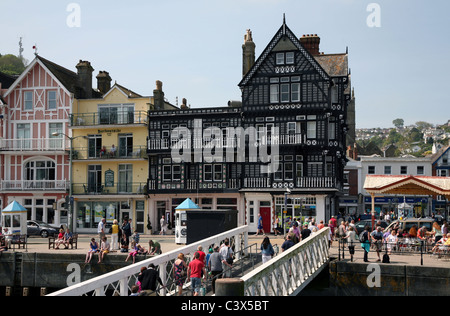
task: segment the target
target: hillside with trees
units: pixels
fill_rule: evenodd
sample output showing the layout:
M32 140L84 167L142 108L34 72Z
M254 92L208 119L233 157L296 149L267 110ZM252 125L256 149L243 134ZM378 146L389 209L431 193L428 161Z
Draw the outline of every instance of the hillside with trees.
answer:
M388 157L396 157L404 155L412 155L418 157L422 157L432 153L433 145L438 146L448 146L450 137L450 121L441 125L436 125L423 121L419 121L412 125L408 126L404 126L404 120L400 118L393 120L393 128L373 128L357 129L357 142L358 154L363 155L371 155L375 154Z
M9 75L16 76L20 75L25 69L26 68L24 60L23 60L16 56L11 54L3 55L0 54L0 72L2 72Z

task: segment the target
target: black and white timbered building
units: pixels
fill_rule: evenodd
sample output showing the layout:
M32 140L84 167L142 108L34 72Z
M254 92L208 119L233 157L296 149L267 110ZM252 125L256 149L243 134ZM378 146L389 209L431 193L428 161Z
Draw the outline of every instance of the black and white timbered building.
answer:
M338 208L338 201L342 188L346 158L346 136L349 131L348 118L348 108L351 101L350 75L348 69L348 54L324 54L319 52L320 38L316 35L305 35L299 39L284 22L259 58L255 60L255 47L250 30L246 34L243 49L243 77L239 85L242 92L242 101L230 102L228 107L218 108L190 109L184 104L179 111L149 111L149 182L150 212L155 212L159 218L164 211L173 214L174 208L188 197L204 208L230 208L239 210L239 223L249 225L251 231L256 231L259 213L263 218L264 232L274 231L276 217L286 219L312 216L318 221L328 221Z

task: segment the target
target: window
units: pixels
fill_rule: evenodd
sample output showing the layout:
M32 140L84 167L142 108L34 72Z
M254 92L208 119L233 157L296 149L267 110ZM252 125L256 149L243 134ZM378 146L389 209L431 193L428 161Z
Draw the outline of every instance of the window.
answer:
M288 84L281 84L281 102L285 102L285 103L290 101L290 85Z
M368 174L375 174L375 166L368 166Z
M403 175L407 174L407 166L401 166L400 171L401 174Z
M384 174L388 175L391 174L391 166L385 166L384 169Z
M95 158L100 157L100 152L102 148L102 135L88 135L88 154L89 158Z
M303 163L301 163L297 162L296 165L296 177L299 178L303 177Z
M298 76L291 77L270 78L270 84L271 82L270 91L270 103L276 103L281 102L285 103L290 102L299 102L301 97L300 94L300 77ZM280 82L282 84L274 84Z
M30 125L31 124L28 123L24 124L17 124L17 134L18 142L17 146L22 149L23 148L27 149L31 148L31 136Z
M281 65L285 63L285 57L284 53L277 53L276 56L276 63L277 65Z
M204 181L214 181L221 182L223 177L222 174L222 165L220 164L213 164L215 165L209 164L205 164L204 167Z
M287 125L287 134L291 135L296 133L296 122L288 122Z
M56 91L48 91L47 94L47 107L49 110L56 109L57 105L57 95Z
M299 102L300 100L300 83L292 83L291 86L291 101L294 102Z
M307 137L308 139L312 139L316 138L316 121L308 121L307 124Z
M88 192L86 193L101 193L102 191L102 180L101 182L102 174L102 166L100 165L89 165L88 168Z
M132 164L126 164L122 165L119 165L119 183L118 185L119 193L131 193L132 191Z
M119 156L122 157L128 157L132 155L133 149L133 134L119 134Z
M417 166L417 175L424 175L424 166Z
M328 139L331 140L335 140L336 138L336 123L334 122L329 122L328 131Z
M270 103L278 103L279 101L279 85L271 85L270 88Z
M293 180L294 171L293 168L293 163L285 163L284 166L284 176L285 180Z
M286 55L286 64L294 64L295 61L294 56L294 52L287 52Z
M32 161L25 164L25 176L26 180L55 180L55 176L56 170L54 161Z
M63 124L61 123L50 123L49 126L49 135L50 141L49 145L51 149L62 149L63 135L62 136L63 128ZM52 134L54 133L59 133L59 135L57 136L53 136Z
M112 104L108 105L98 105L99 119L99 124L134 124L134 104Z
M24 94L24 110L27 111L32 111L33 109L33 91L25 91Z

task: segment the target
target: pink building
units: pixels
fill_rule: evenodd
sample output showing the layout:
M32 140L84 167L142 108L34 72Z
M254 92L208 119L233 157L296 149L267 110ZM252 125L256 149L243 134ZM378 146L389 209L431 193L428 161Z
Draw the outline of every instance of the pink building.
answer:
M69 156L70 140L62 134L70 135L69 124L69 116L71 112L73 101L80 98L96 98L98 93L92 89L92 74L93 70L89 62L82 61L77 65L78 73L73 72L37 55L22 74L12 83L3 77L0 91L0 210L14 200L20 203L27 208L28 212L27 216L29 220L38 220L57 225L67 223L67 211L65 211L65 200L69 187ZM52 136L56 131L60 136Z

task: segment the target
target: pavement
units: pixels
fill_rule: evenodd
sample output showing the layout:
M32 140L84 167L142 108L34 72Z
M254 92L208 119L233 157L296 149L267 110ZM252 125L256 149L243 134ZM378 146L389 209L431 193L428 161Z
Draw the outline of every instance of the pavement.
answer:
M58 250L52 249L48 249L48 238L32 237L28 238L28 242L27 249L10 249L9 252L48 253L79 254L85 256L89 249L89 244L92 237L99 241L98 235L90 234L79 234L78 245L78 249L65 249L62 247ZM423 254L422 259L420 254L390 254L390 264L420 266L423 259L423 266L450 268L450 257L443 258L439 259L435 256L430 254ZM175 244L175 235L140 235L140 244L147 250L149 239L159 241L163 252L167 252L184 247L186 245L182 245ZM250 234L248 238L249 245L256 244L258 250L265 236ZM270 234L268 236L272 245L277 245L281 253L281 246L284 241L283 236ZM363 258L363 249L357 245L355 248L356 251L353 262L358 263L364 263ZM330 256L334 258L339 258L338 244L335 240L330 248ZM379 263L377 253L372 249L369 254L369 263ZM350 255L347 248L345 249L343 258L341 253L341 259L350 263ZM128 253L120 253L118 250L115 254L126 256ZM383 253L379 256L382 260ZM107 235L109 241L111 235Z

